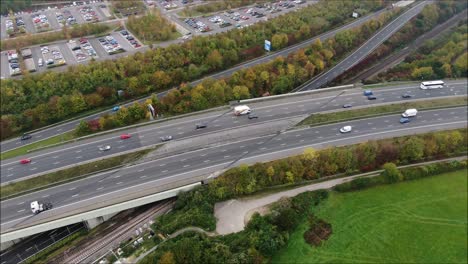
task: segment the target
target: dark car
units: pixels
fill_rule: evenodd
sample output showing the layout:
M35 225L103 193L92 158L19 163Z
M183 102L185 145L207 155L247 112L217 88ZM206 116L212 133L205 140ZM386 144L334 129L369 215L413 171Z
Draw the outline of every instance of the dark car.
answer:
M352 106L352 104L345 104L344 103L343 108L351 108Z
M371 95L367 96L367 99L370 100L376 100L377 98L377 97L373 95Z
M413 96L407 93L406 93L402 95L402 98L410 98Z
M120 32L122 33L121 34L125 36L130 34L125 30Z
M208 127L207 126L207 124L203 123L198 124L196 125L196 129L200 129Z
M21 140L27 140L33 137L29 134L24 134L21 136Z
M134 40L134 37L129 35L125 38L127 38L127 40Z
M256 119L259 117L257 115L253 113L249 113L248 115L248 119Z

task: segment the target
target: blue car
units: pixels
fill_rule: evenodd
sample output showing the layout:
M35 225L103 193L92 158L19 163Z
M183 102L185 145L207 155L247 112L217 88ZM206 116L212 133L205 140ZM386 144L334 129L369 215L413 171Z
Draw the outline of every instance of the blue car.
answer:
M115 112L119 110L120 108L120 106L114 106L112 109L113 112Z
M364 92L364 96L374 95L372 94L374 93L370 90L367 90L365 91Z
M408 118L400 118L400 123L403 124L411 122L410 121L410 119Z

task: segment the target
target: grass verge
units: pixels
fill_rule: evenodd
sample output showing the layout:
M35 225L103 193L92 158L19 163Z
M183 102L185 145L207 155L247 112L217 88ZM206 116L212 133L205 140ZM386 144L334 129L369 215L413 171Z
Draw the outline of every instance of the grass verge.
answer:
M345 110L337 112L320 114L313 114L308 117L296 125L299 126L306 126L304 125L313 126L334 123L356 119L360 119L396 113L400 113L410 108L415 108L419 110L427 110L436 108L447 107L466 106L468 101L466 96L462 98L449 98L410 102L401 103L357 109Z
M76 166L66 169L46 174L29 179L5 185L0 188L0 197L4 200L21 195L53 186L62 184L84 178L99 171L111 169L137 160L145 155L149 152L154 150L154 148L143 150L92 162Z
M322 204L312 209L318 218L323 219L332 225L333 233L330 238L318 247L312 247L304 241L304 233L308 228L308 224L305 220L291 235L287 246L273 256L271 263L361 263L365 262L376 263L388 262L403 263L413 262L454 263L466 261L467 255L466 249L467 245L466 235L467 229L467 183L466 170L453 172L407 182L403 182L393 185L383 185L360 191L345 193L338 193L332 192L329 198Z
M0 158L0 160L3 160L11 158L22 155L24 155L28 154L28 151L32 151L38 148L43 148L51 145L56 144L76 138L75 134L74 136L74 131L70 131L72 132L67 132L61 135L54 136L37 142L32 143L22 147L1 153Z

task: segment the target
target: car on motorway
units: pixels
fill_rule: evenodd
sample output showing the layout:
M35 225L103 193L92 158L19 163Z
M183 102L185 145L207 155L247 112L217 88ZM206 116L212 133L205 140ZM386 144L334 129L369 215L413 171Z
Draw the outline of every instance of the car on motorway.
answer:
M373 92L370 90L365 90L363 94L365 95L363 96L368 96L373 95Z
M367 96L367 99L370 100L376 100L377 98L377 97L373 95L371 95Z
M412 98L412 96L413 95L406 93L402 95L402 98L408 99L406 98Z
M248 115L248 119L258 119L258 115L257 115L254 113L249 113Z
M120 108L120 106L114 106L112 109L113 112L115 112L119 110Z
M99 150L102 151L107 151L111 149L111 146L109 145L105 146L103 146L99 147Z
M352 131L352 127L350 126L346 126L342 127L339 131L342 133L347 133Z
M410 121L410 119L405 117L401 117L403 118L400 118L399 122L402 124L409 123Z
M207 126L207 124L205 123L200 123L196 125L196 129L200 129L208 127Z
M120 134L120 139L127 139L131 138L131 135L129 134L122 134L121 136Z
M31 162L31 159L21 159L20 162L20 164L27 164Z
M343 108L351 108L352 106L352 104L345 104L344 103Z
M27 140L33 137L29 134L24 134L21 136L21 140Z
M162 142L166 142L171 140L174 138L172 136L168 135L169 136L164 136L160 138Z

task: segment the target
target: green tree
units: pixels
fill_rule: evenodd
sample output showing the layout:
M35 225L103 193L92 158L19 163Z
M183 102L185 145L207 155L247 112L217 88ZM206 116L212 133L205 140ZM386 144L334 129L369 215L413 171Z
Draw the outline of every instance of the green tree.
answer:
M248 88L245 86L235 86L233 89L233 94L235 99L238 100L246 99L250 98L250 94Z
M414 69L411 75L412 75L413 79L422 80L426 80L431 79L432 75L433 77L434 72L431 66L427 66L429 67L422 67Z
M399 181L403 180L403 176L394 163L385 163L383 166L383 170L381 174L388 183L395 183Z
M160 264L176 264L174 257L174 254L170 251L166 252L165 252L161 257L158 262Z
M403 143L402 148L400 154L400 159L405 162L419 161L420 160L424 157L424 142L421 138L412 136L409 139L404 142Z
M79 136L87 135L87 134L91 133L91 129L89 127L88 123L86 121L82 120L76 128L75 131L76 135Z

